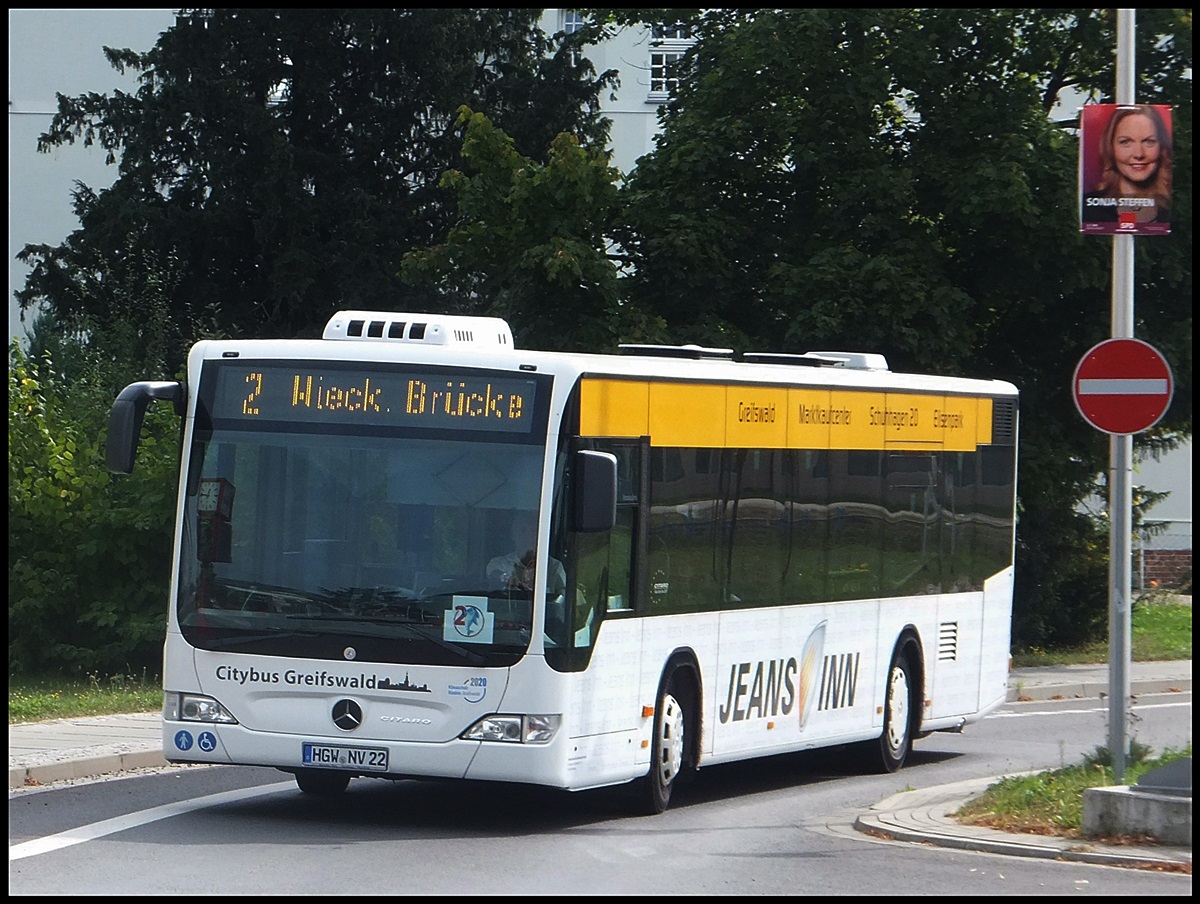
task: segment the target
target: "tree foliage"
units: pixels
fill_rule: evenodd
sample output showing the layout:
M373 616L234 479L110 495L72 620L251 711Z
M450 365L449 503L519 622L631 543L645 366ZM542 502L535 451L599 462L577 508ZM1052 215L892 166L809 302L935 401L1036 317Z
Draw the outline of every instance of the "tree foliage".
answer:
M78 140L104 149L120 174L110 189L96 192L81 184L74 195L81 226L60 246L28 246L20 256L34 267L19 298L23 308L38 303L64 322L108 323L114 300L96 285L100 267L120 272L132 242L139 257L173 258L182 271L172 314L172 366L183 361L183 338L203 329L243 336L314 336L338 308L403 308L414 293L397 278L403 252L441 241L454 210L450 199L437 184L455 161L459 145L453 127L460 105L470 104L504 126L524 153L541 156L564 129L602 146L608 134L596 97L613 76L573 62L567 48L537 28L539 10L191 9L147 53L105 48L114 67L138 71L140 86L134 94L59 96L59 110L39 145L44 151Z
M402 273L407 282L435 287L458 310L509 319L519 342L582 351L613 349L623 340L642 337L659 328L654 317L635 311L622 297L618 266L607 255L603 228L614 219L618 202L617 173L609 165L607 152L584 149L574 135L562 132L551 145L545 165L518 153L511 139L484 116L464 107L458 121L463 134L463 169L448 170L441 183L457 200L459 219L443 244L407 255Z
M122 379L120 366L98 360L78 344L69 353L61 340L57 343L71 367L59 370L52 352L31 360L14 339L9 351L8 395L9 629L9 674L124 674L159 669L166 622L165 591L169 583L175 494L178 471L178 419L166 409L147 413L136 481L112 479L104 469L105 417L114 394L113 383Z
M165 406L151 406L146 415L135 478L113 478L105 468L106 419L114 397L128 383L146 376L167 376L174 328L172 303L181 277L176 261L141 257L131 246L121 267L107 268L98 260L92 290L105 293L111 305L106 325L80 320L73 329L49 316L38 317L27 353L14 341L9 350L9 673L124 674L159 671L166 620L166 591L170 578L179 459L179 419ZM200 336L181 337L189 344Z

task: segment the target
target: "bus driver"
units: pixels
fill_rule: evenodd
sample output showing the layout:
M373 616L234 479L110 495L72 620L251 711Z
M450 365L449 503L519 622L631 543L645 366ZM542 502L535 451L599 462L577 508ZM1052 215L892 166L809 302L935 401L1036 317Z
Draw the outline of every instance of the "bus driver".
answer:
M537 513L531 510L518 511L513 520L510 534L514 549L490 560L486 570L488 578L502 587L512 590L531 590L533 586L537 522ZM550 571L547 582L547 593L553 597L564 596L566 589L566 575L564 565L558 560L550 556L549 561Z

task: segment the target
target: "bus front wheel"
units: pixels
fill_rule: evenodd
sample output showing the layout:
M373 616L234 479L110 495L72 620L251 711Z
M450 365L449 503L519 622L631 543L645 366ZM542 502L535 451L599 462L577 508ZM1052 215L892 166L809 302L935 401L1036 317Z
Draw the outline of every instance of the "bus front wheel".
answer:
M650 772L641 780L640 799L640 810L648 816L663 813L669 805L672 791L683 765L687 729L685 708L676 697L673 682L668 681L661 692L655 712Z
M912 727L913 723L912 693L914 672L908 653L902 648L898 648L893 657L887 674L883 729L879 739L869 743L866 751L872 771L883 773L894 773L903 766L912 747L913 737Z
M344 772L321 770L300 770L295 773L295 779L300 790L307 794L327 796L337 795L345 791L350 781L350 775Z

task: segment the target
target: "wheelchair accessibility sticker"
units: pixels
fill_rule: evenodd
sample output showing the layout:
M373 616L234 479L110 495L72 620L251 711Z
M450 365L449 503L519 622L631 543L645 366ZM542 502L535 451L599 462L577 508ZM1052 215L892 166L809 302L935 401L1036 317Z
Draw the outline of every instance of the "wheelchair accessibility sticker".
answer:
M206 730L202 732L194 739L191 733L186 730L179 730L174 736L175 746L182 751L189 751L194 744L200 752L210 753L216 750L217 740L214 733Z

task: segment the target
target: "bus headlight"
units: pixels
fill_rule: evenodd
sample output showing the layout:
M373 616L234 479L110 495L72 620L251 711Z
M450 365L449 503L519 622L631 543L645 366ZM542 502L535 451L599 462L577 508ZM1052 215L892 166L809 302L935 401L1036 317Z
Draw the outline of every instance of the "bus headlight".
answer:
M478 720L459 737L469 740L494 741L534 744L544 744L551 741L561 725L561 715L555 714L494 714Z
M184 721L229 724L237 724L236 718L221 704L216 699L204 695L185 693L167 693L164 698L164 720L169 721Z

